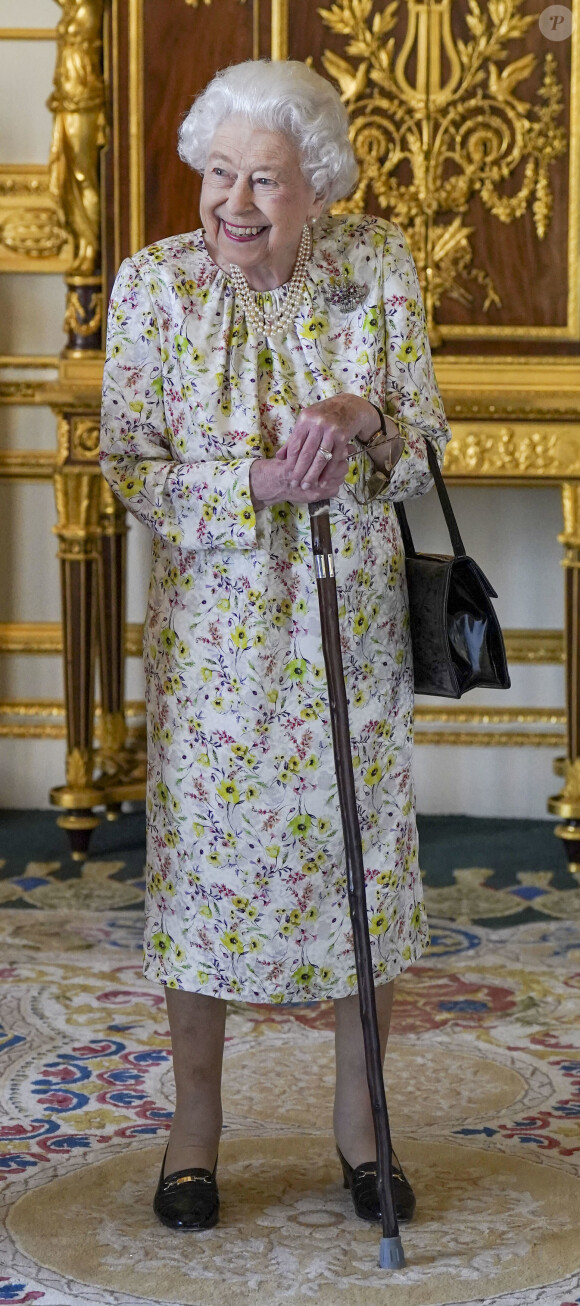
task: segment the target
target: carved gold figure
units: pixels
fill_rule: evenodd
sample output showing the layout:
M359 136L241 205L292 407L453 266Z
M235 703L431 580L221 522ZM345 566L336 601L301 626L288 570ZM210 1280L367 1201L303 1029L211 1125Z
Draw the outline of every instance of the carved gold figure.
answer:
M104 0L55 0L62 9L62 17L58 25L58 48L53 91L47 104L55 117L49 161L50 189L58 204L66 229L72 234L74 251L71 271L88 276L98 268L100 255L100 194L98 168L99 152L106 140L106 125L104 103L104 83L102 69L102 31Z
M487 211L506 224L523 214L531 203L536 234L542 239L547 231L553 206L548 167L566 148L566 133L556 122L564 103L552 53L545 55L542 84L533 105L516 95L517 86L531 75L537 58L528 53L508 63L508 49L537 19L537 14L521 14L522 0L487 0L487 6L468 0L465 22L471 39L464 41L454 37L451 25L451 0L407 0L407 32L398 53L391 31L397 20L398 0L373 14L374 0L338 0L328 9L318 9L325 25L346 39L348 60L328 49L321 59L328 74L337 81L352 118L351 138L361 167L360 183L352 197L337 207L342 211L364 212L368 189L406 232L419 271L433 344L441 342L433 315L445 294L466 306L473 299L469 283L478 283L484 291L484 311L501 300L488 272L472 265L471 232L462 219L474 195L479 194ZM523 175L516 193L504 193L503 187L522 163ZM453 214L451 221L441 221L442 214ZM399 177L402 164L406 180Z

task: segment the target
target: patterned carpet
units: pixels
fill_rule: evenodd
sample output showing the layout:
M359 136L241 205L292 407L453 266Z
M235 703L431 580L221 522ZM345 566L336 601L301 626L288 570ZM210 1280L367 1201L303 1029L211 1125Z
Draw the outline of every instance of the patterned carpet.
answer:
M384 1306L430 1306L464 1302L476 1306L571 1306L580 1302L580 1054L580 887L564 869L549 824L540 837L525 823L462 822L461 818L423 828L423 857L433 937L431 953L399 982L387 1069L387 1084L396 1146L418 1194L418 1218L402 1233L408 1265L388 1277L377 1269L379 1231L356 1220L341 1184L330 1131L333 1070L332 1010L326 1005L304 1008L233 1008L229 1017L224 1077L226 1128L220 1153L221 1225L203 1236L178 1235L157 1225L150 1206L171 1113L169 1042L162 993L140 976L142 847L135 817L102 833L91 860L80 870L67 861L55 835L29 815L26 841L20 816L2 827L0 885L3 1000L0 1033L0 1173L0 1301L48 1306L142 1306L151 1302L230 1306L244 1298L254 1306Z

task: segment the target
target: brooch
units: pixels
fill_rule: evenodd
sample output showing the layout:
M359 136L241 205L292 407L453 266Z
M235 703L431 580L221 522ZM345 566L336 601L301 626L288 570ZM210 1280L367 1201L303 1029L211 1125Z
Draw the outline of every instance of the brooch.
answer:
M343 312L350 312L363 303L368 293L368 286L345 278L341 281L333 283L322 293L327 304L338 308Z

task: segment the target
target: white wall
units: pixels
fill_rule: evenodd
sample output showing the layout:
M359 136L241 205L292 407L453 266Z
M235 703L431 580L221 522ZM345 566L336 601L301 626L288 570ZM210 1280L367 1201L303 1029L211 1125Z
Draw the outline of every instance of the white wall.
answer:
M498 612L507 626L561 627L563 620L562 581L557 533L561 528L559 496L556 490L453 489L452 495L466 543L499 591ZM416 772L419 806L424 812L458 812L494 815L543 817L547 796L560 786L551 773L552 751L544 749L420 747L417 751ZM53 500L51 484L0 484L0 621L58 620L59 596ZM47 162L51 121L45 102L50 92L55 49L52 42L0 42L0 162ZM64 342L62 331L64 293L61 277L32 273L0 276L0 353L58 353ZM62 783L64 775L63 741L0 738L0 806L47 806L50 785ZM0 699L58 697L62 694L62 674L58 658L0 656ZM466 702L556 707L563 705L563 674L558 667L513 667L513 689L506 694L472 694ZM0 449L50 449L55 445L55 418L47 409L0 407ZM149 549L148 533L132 522L129 540L128 619L141 622L144 613ZM0 0L0 26L54 26L61 12L53 0ZM420 547L448 550L437 500L433 495L409 505L409 516ZM133 658L128 665L127 697L140 699L143 692L141 667Z

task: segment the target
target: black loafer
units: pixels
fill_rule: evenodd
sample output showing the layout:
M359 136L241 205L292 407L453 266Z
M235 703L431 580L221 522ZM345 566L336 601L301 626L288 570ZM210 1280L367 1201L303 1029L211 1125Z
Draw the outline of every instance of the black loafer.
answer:
M366 1221L381 1222L381 1213L377 1187L377 1167L375 1161L364 1163L355 1168L351 1167L337 1147L344 1178L344 1187L350 1190L355 1211L358 1217ZM396 1213L398 1222L405 1223L412 1220L416 1205L415 1195L394 1153L391 1156Z
M165 1177L164 1173L166 1151L153 1204L154 1212L162 1223L170 1228L195 1231L202 1231L216 1226L219 1216L219 1196L216 1179L217 1159L213 1172L202 1168L181 1169Z

